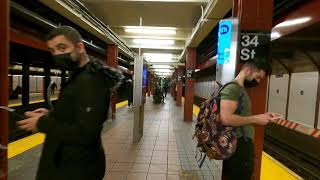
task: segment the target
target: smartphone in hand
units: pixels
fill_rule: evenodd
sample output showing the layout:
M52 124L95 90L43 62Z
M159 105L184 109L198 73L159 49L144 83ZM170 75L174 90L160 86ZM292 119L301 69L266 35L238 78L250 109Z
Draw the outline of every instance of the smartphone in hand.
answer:
M9 112L9 114L13 116L13 117L19 121L28 118L26 117L22 114L17 113L15 110L15 109L3 106L0 106L0 110L3 110Z
M276 122L280 120L283 120L284 119L283 115L276 113L272 113L272 115L270 116L272 116L271 120L272 122Z

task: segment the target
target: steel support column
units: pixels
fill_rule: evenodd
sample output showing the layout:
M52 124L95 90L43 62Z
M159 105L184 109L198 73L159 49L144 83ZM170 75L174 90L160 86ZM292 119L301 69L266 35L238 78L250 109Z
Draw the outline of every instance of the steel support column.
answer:
M273 1L259 0L238 0L238 6L233 8L238 8L239 6L238 13L238 17L240 21L240 31L250 31L261 32L266 33L271 32L272 27L273 9ZM268 80L267 76L258 86L249 90L249 94L251 98L252 106L252 114L259 114L267 112L266 111L267 98ZM256 180L260 179L261 167L261 161L263 148L264 138L264 126L257 125L255 129L254 146L255 144L255 166L253 175L252 179Z
M25 108L26 107L29 105L30 97L30 87L29 89L30 85L30 66L27 61L23 64L22 73L22 104Z
M9 0L1 0L0 3L0 40L1 38L0 45L0 101L0 106L8 106L8 75L9 53ZM7 152L6 148L8 144L8 115L6 112L0 111L0 180L7 180L8 174Z
M61 82L60 87L61 89L61 85L65 84L66 80L66 72L67 71L63 70L61 72Z
M9 94L11 94L14 89L12 88L14 88L13 85L13 75L12 75L8 77L9 79L9 85L8 83L9 87L8 86L9 89Z
M152 76L151 72L148 71L148 75L147 86L147 96L150 97L151 91L151 74Z
M45 67L44 70L45 77L42 79L44 80L43 87L43 97L46 103L47 106L48 103L48 96L47 98L48 87L50 84L51 79L50 76L50 67ZM49 92L51 90L50 88Z
M112 45L108 45L107 50L107 57L106 64L111 67L116 69L118 65L118 46L114 44ZM117 93L115 92L113 92L111 100L112 115L112 119L114 119L116 115L116 109L117 97Z
M183 86L182 82L183 84L182 80L183 76L182 78L183 74L183 67L180 66L178 69L177 74L177 87L176 104L177 106L181 106L182 104L182 90Z
M175 82L176 78L175 76L176 74L176 69L173 73L173 75L171 76L170 83L171 81L170 87L170 91L171 95L175 100L175 90L176 80Z
M195 79L192 77L188 77L186 74L185 87L185 94L184 113L184 121L191 122L193 118L193 107L194 93L194 89ZM189 71L190 71L194 72L196 63L196 48L188 48L186 54L186 72Z
M151 74L151 80L150 84L151 88L150 90L152 95L154 95L155 90L154 85L155 79L154 74Z

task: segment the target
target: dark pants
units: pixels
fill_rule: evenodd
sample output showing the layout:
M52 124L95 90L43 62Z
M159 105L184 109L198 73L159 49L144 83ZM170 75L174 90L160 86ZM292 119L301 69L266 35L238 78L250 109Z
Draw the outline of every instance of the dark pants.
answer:
M223 175L224 175L223 179L232 180L240 180L238 179L245 180L250 180L253 172L254 164L254 147L253 143L251 139L247 138L246 142L244 138L240 138L239 140L238 138L237 148L234 154L228 159L223 161Z

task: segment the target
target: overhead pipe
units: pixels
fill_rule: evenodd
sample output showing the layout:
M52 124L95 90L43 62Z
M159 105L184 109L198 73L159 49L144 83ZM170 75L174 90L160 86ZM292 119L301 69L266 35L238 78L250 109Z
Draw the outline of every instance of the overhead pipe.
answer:
M205 22L216 22L216 24L222 19L220 18L211 18L209 17L213 11L213 10L215 7L221 0L210 0L204 10L203 9L202 5L201 7L202 13L199 19L190 36L186 42L185 47L183 51L180 56L180 59L178 59L182 62L186 55L186 48L190 46L197 33L199 32ZM214 25L213 27L212 25L212 29L216 26ZM226 2L228 1L223 1ZM232 7L231 5L230 7Z
M118 63L121 65L129 67L130 65L130 63L129 62L125 60L120 57L116 58L118 59Z
M134 58L135 54L134 53L119 36L115 33L106 25L90 12L84 5L84 4L77 0L60 0L59 3L61 3L61 2L70 7L74 12L71 13L76 13L75 15L82 17L91 23L96 28L102 32L104 33L104 35L116 44L117 44L120 50L121 51L128 55L132 58Z

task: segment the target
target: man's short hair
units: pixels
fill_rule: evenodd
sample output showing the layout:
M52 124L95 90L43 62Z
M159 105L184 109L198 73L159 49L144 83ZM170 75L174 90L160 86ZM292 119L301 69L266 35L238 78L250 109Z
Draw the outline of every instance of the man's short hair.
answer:
M73 27L67 26L61 26L54 29L50 32L49 33L46 38L47 41L52 39L60 35L63 35L67 39L74 44L76 44L80 42L82 42L82 38L80 33L75 29Z
M252 70L257 71L263 70L266 74L266 75L270 75L272 72L272 68L270 64L271 63L269 63L265 61L255 61L253 62L247 62L242 66L242 70L243 69L247 67L251 68Z

